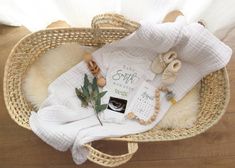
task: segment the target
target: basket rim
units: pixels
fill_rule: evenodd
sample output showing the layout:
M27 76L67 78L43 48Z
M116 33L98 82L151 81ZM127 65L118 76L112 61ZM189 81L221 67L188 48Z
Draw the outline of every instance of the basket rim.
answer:
M9 102L8 104L6 99L7 95L7 74L9 67L10 61L13 54L16 49L21 42L26 39L33 34L35 33L30 33L24 36L15 44L11 50L5 63L4 70L3 85L3 89L4 101L7 111L11 118L16 123L20 126L29 130L31 130L31 129L20 123L16 122L13 116L10 112L10 107Z

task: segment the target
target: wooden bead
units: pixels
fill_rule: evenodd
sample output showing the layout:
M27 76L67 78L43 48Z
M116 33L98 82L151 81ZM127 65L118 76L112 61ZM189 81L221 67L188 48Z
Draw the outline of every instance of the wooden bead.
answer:
M103 77L101 77L97 79L97 85L100 87L104 87L106 84L106 79Z
M142 119L140 119L139 122L141 125L145 125L145 121Z
M90 62L92 59L92 55L89 53L85 53L83 57L84 61L86 62Z
M136 117L134 113L133 112L129 112L127 115L127 118L130 119L134 119Z
M147 124L151 124L152 122L150 118L148 121L147 119Z
M157 101L155 106L160 108L160 103L161 102Z
M160 109L159 105L158 107L157 105L155 108L156 111L159 111Z
M156 102L160 102L160 97L156 97Z
M156 97L160 97L160 91L157 91L155 94Z
M151 117L151 121L154 121L156 118L156 114L153 114Z
M157 117L157 114L153 114L152 117L155 118Z
M166 86L162 86L160 89L161 91L166 92L168 91L168 88Z

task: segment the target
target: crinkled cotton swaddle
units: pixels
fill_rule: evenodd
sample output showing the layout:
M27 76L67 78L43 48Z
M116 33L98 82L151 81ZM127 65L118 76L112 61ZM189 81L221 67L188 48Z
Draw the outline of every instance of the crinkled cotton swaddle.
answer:
M231 49L214 36L206 29L198 23L186 24L183 17L178 17L176 22L160 24L152 23L143 23L137 31L122 39L111 44L106 45L93 53L94 58L101 68L102 72L105 77L109 68L113 68L108 66L107 57L114 57L118 50L119 57L124 60L126 54L136 57L143 57L148 61L152 61L157 54L169 51L170 49L174 49L178 53L178 57L182 62L182 67L179 72L175 83L170 87L176 95L176 99L179 100L197 83L206 75L223 67L228 63L232 53ZM154 127L163 117L171 105L163 98L161 100L161 109L156 121L149 125L145 126L141 125L134 121L128 120L122 124L108 123L103 122L104 126L100 126L95 114L91 108L82 108L80 101L76 96L74 89L83 85L83 77L85 73L92 77L84 62L81 62L63 74L52 83L50 85L48 89L49 96L42 104L38 112L32 112L30 119L30 125L33 131L44 141L58 150L62 151L71 150L74 161L78 164L83 163L87 158L87 151L82 145L89 142L107 137L115 137L138 133L146 131ZM160 83L161 78L159 74L151 83L157 87Z

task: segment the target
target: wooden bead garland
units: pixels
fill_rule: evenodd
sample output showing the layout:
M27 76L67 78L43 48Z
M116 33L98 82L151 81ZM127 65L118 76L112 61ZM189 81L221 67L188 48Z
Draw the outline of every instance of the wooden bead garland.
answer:
M104 87L106 84L106 79L101 75L99 66L96 63L92 58L91 54L87 53L83 56L85 62L87 63L88 68L93 75L97 78L97 85L101 87Z
M176 102L175 98L174 98L175 96L172 91L167 88L168 87L162 86L164 87L158 87L160 88L156 89L155 93L156 101L155 106L155 110L153 114L148 118L150 119L145 120L138 118L139 117L135 115L134 112L129 112L126 117L131 120L136 120L142 125L146 125L150 124L155 121L160 110L160 93L161 91L166 93L166 99L172 103L173 104L177 103Z

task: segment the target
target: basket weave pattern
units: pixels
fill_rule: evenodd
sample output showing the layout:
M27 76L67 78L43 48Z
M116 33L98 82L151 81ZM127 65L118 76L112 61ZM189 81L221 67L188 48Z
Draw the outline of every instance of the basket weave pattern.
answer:
M4 82L4 97L7 109L11 117L16 123L25 128L30 129L29 124L29 120L30 114L33 109L29 102L26 100L22 91L22 81L27 70L37 59L39 57L49 50L66 43L78 43L87 46L102 46L102 45L122 38L128 35L138 28L139 24L125 19L119 15L108 14L106 15L99 15L92 20L92 28L78 28L52 29L44 30L30 34L17 43L10 54L5 67ZM226 69L224 68L208 75L201 81L200 100L200 111L194 127L187 129L162 129L156 126L156 127L144 133L126 136L118 138L109 138L106 140L111 140L128 141L128 152L129 153L117 156L112 156L101 152L95 149L89 144L85 145L90 152L88 158L90 160L100 165L112 167L120 165L128 161L138 149L137 142L161 141L176 140L192 137L205 131L216 123L221 117L225 111L229 100L229 82Z

